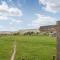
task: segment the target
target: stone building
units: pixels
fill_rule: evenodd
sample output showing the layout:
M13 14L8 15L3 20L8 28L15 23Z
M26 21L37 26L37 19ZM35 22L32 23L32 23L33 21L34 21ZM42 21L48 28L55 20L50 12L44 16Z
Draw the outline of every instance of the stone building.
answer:
M40 26L39 30L41 31L39 32L45 32L52 33L56 32L56 25L49 25L47 26Z

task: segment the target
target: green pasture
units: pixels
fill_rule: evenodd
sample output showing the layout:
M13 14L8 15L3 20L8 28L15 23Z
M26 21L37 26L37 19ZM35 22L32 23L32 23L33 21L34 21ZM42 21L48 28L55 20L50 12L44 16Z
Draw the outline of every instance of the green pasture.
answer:
M13 52L13 44L15 40L16 42L16 51L15 60L24 60L22 59L27 60L52 60L54 55L55 57L56 55L56 38L54 37L49 36L51 37L48 36L21 36L15 35L17 36L0 36L0 60L10 60L11 56Z

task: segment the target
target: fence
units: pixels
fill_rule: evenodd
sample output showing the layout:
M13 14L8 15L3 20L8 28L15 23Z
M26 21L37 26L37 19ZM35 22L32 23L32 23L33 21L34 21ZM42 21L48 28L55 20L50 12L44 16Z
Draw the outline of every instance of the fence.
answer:
M28 56L30 57L26 56L21 56L20 55L19 60L55 60L57 58L54 56L50 57L44 56L46 57L40 56Z
M57 24L57 55L56 53L57 57L56 60L60 60L60 21L58 21Z

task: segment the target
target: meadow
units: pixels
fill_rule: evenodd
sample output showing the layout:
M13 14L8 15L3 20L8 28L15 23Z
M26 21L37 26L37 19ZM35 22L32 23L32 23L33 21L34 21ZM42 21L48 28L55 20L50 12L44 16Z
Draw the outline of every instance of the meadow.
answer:
M51 36L50 37L48 36L20 36L18 35L14 36L10 35L12 36L0 36L0 60L10 60L11 58L11 56L13 52L13 44L15 40L16 42L16 51L15 60L24 60L22 59L27 60L53 60L53 56L56 56L56 38Z

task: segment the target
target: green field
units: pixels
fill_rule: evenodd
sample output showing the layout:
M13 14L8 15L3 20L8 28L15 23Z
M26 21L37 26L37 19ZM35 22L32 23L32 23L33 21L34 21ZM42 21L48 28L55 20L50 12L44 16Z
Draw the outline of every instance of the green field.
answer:
M15 60L22 60L23 57L24 59L25 60L51 60L54 58L52 57L56 55L56 38L52 37L44 36L0 36L0 60L10 60L13 50L13 44L16 39L16 47L17 45L16 49L16 53Z

